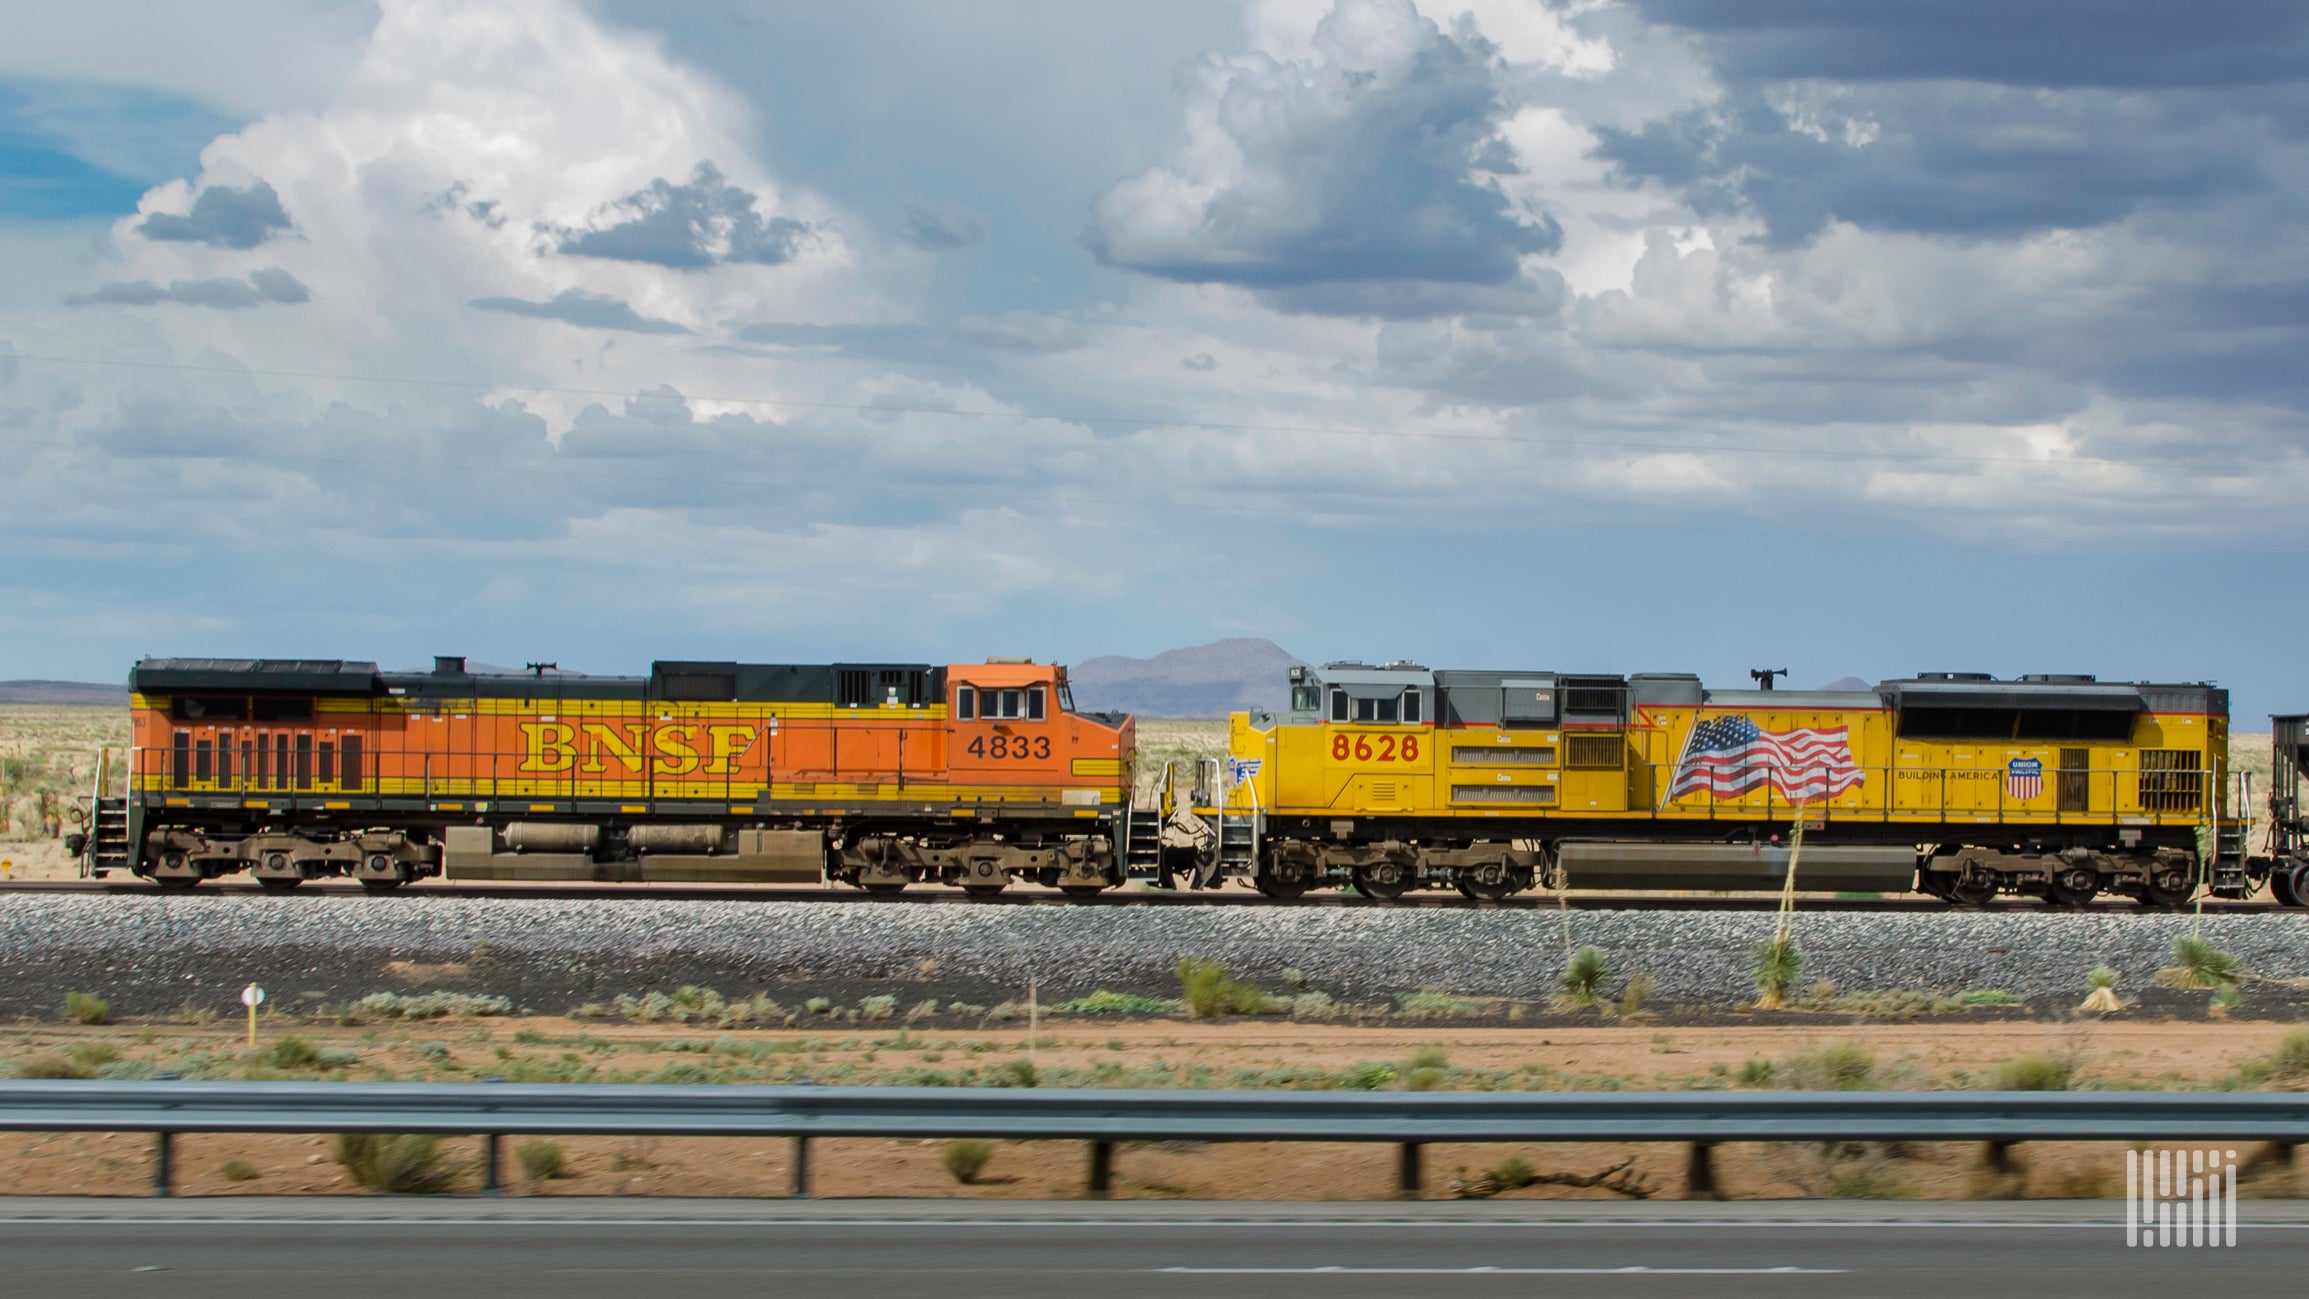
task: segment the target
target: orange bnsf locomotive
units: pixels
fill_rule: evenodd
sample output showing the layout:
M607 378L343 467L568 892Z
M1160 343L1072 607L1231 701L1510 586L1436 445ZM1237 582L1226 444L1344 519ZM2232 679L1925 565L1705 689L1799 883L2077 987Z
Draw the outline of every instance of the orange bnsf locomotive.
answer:
M647 677L574 676L538 664L526 675L473 674L461 658L439 658L431 672L390 673L369 662L145 659L131 673L133 737L125 801L100 799L82 853L91 870L126 869L174 888L244 871L273 889L321 876L349 876L378 891L435 874L467 879L812 882L834 879L880 893L927 880L997 891L1020 876L1072 891L1100 889L1120 879L1115 844L1130 785L1134 730L1129 716L1075 710L1063 669L1016 659L964 665L657 662Z

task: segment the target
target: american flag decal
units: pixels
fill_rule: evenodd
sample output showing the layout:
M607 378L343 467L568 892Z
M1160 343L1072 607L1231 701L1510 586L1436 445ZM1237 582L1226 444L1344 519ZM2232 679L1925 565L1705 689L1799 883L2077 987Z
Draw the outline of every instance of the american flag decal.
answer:
M1792 800L1805 801L1843 792L1864 782L1864 773L1854 764L1846 727L1764 731L1746 716L1732 715L1703 720L1690 733L1667 793L1670 799L1697 792L1708 792L1717 797L1739 796L1765 785Z
M2043 793L2042 760L2015 758L2008 763L2006 784L2008 797L2015 800L2035 799Z

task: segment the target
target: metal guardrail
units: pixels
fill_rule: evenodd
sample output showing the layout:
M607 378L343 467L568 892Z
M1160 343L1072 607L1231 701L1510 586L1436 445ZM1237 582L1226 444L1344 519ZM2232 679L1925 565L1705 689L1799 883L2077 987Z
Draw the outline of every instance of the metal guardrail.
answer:
M1988 1142L2170 1139L2309 1143L2309 1094L1988 1092L1391 1093L601 1085L236 1082L63 1082L0 1080L0 1130L149 1132L157 1134L155 1193L170 1194L172 1136L185 1132L414 1132L488 1137L485 1188L499 1186L499 1138L520 1134L781 1137L797 1139L794 1194L807 1194L810 1137L983 1137L1091 1142L1091 1193L1107 1190L1114 1142L1133 1140L1384 1142L1401 1145L1403 1189L1419 1189L1421 1145L1439 1142L1637 1141L1690 1143L1694 1191L1713 1190L1707 1150L1717 1143L1882 1140Z

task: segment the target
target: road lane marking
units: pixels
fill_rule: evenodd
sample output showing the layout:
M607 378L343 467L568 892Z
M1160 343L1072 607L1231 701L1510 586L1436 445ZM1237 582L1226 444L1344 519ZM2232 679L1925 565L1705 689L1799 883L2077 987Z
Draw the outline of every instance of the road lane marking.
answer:
M1434 1267L1371 1267L1331 1265L1304 1267L1210 1267L1176 1266L1159 1269L1161 1273L1201 1275L1416 1275L1420 1276L1507 1275L1611 1276L1616 1275L1673 1276L1696 1275L1846 1275L1851 1269L1831 1268L1810 1268L1787 1265L1768 1267L1657 1267L1638 1265L1615 1267L1508 1267L1504 1266Z

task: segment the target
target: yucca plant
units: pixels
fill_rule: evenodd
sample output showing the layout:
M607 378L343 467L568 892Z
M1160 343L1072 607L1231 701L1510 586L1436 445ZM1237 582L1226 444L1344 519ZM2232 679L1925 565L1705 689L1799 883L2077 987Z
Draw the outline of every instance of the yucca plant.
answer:
M2080 1011L2105 1014L2123 1010L2123 1004L2114 991L2118 976L2113 968L2104 963L2096 966L2088 973L2088 983L2092 991L2079 1007Z
M1572 954L1559 978L1559 987L1570 1000L1582 1007L1594 1006L1601 1001L1602 987L1610 973L1610 963L1602 948L1586 944Z
M1793 936L1783 933L1759 945L1751 971L1758 994L1758 1009L1775 1010L1785 1006L1800 980L1804 963L1803 955Z
M2240 982L2245 973L2241 960L2233 954L2220 949L2200 936L2190 935L2176 939L2173 950L2175 963L2182 987L2209 990Z

